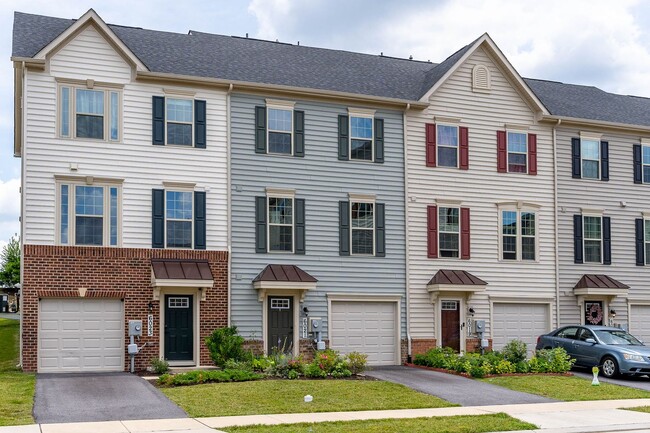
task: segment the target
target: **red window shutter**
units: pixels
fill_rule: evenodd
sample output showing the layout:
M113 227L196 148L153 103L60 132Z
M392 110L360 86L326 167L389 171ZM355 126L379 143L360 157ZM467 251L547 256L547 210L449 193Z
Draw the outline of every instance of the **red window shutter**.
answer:
M459 127L459 168L462 170L468 170L469 166L469 157L468 134L468 127Z
M528 171L530 175L537 175L537 149L536 134L528 134L528 167L529 165Z
M497 131L497 171L501 173L507 173L507 156L506 131Z
M433 205L427 207L427 254L429 258L438 258L438 233L437 206Z
M436 167L436 124L425 124L426 140L426 166L431 167Z
M461 237L460 241L461 255L461 259L470 259L470 251L471 247L470 242L470 209L462 207L460 211L461 221Z

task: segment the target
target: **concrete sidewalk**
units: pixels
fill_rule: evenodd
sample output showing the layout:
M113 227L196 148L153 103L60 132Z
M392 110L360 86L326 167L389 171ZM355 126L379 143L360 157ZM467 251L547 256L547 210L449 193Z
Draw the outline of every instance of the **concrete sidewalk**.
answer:
M413 409L374 411L310 413L199 418L116 421L85 423L45 424L16 427L0 427L0 433L171 433L218 433L220 428L237 425L247 425L264 424L268 425L338 421L409 418L443 416L494 414L504 412L514 417L537 425L540 429L535 431L545 433L582 433L632 431L645 432L650 431L650 414L621 410L623 408L642 406L650 406L650 399L633 399L631 400L617 400L574 402L562 402L527 404L440 408L430 409Z

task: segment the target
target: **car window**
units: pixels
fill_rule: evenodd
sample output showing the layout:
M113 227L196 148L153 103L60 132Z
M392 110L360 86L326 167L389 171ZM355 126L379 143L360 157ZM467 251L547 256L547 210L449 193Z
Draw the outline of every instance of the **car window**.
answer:
M593 339L594 339L594 335L593 334L589 329L583 328L581 328L577 338L581 341L585 341L590 338Z
M605 344L616 345L642 345L642 343L630 334L622 330L600 330L595 333L601 341Z
M578 329L577 327L570 327L560 330L556 335L556 337L571 339L576 339L576 336Z

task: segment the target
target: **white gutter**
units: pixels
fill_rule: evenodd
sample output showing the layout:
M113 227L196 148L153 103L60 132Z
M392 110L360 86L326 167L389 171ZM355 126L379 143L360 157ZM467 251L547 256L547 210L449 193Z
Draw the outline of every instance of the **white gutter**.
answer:
M231 218L232 208L231 203L232 199L231 186L231 95L234 85L230 83L226 96L227 138L226 136L227 162L227 229L228 233L227 238L227 251L228 255L227 268L227 294L228 298L227 303L227 325L231 327L231 279L232 257L232 235Z
M558 217L559 213L558 206L558 185L557 156L557 145L556 130L563 120L557 118L557 123L553 126L552 135L553 161L553 186L554 208L554 241L555 277L556 305L555 328L560 327L560 293L559 270L559 228Z
M409 283L410 279L409 266L409 245L408 196L408 161L407 148L408 138L407 117L406 113L410 108L410 104L407 104L403 112L403 132L404 176L404 216L405 238L405 293L406 323L407 345L407 356L408 361L411 361L412 351L412 338L410 332L410 296Z

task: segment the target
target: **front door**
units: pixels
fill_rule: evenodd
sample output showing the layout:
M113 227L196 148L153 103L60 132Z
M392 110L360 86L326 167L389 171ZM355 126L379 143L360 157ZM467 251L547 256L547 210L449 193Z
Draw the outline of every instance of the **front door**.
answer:
M283 353L288 353L293 351L293 337L294 333L293 326L293 297L268 297L268 345L267 349L269 354L275 351L279 351Z
M456 352L460 352L460 310L458 301L453 301L443 300L441 303L441 347L449 347L455 350Z
M193 295L165 295L165 326L164 345L165 359L171 361L193 361Z
M603 301L584 301L585 311L585 325L604 325L604 320Z

